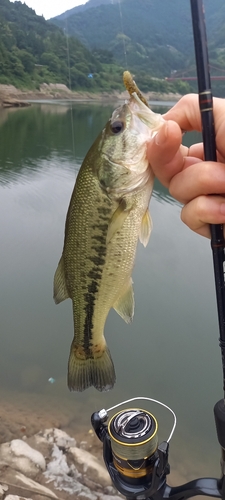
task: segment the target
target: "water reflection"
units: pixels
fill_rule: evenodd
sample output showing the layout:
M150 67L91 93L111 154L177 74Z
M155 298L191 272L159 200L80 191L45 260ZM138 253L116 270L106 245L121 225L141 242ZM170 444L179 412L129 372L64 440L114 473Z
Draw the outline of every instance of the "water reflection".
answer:
M5 178L3 174L9 170L14 170L18 173L25 167L30 170L39 169L36 165L36 160L47 159L53 156L70 159L73 165L74 157L79 158L83 158L87 150L91 145L112 112L113 106L97 107L94 105L82 105L70 107L62 107L63 112L59 113L59 106L50 106L44 105L44 111L42 106L33 106L27 109L20 109L15 113L4 114L4 119L0 126L0 130L2 141L0 164L1 179ZM72 130L74 135L74 142L75 152L73 149ZM93 128L93 121L95 125Z
M116 368L117 382L114 391L104 394L91 389L82 394L69 394L66 385L67 361L73 334L71 302L67 301L56 307L52 298L52 280L62 248L65 217L76 174L86 152L112 112L113 105L101 106L78 103L59 112L59 106L34 106L4 115L4 120L0 121L1 144L0 155L0 224L2 236L0 240L1 270L1 288L0 293L1 325L0 374L2 387L13 399L25 393L42 401L44 411L55 412L61 415L66 428L72 432L79 425L89 425L90 414L98 408L110 406L124 399L141 394L161 399L177 412L178 426L171 448L171 461L176 470L181 462L186 469L184 477L193 477L197 474L218 474L218 449L211 408L220 397L220 354L216 340L218 334L211 254L209 242L192 233L180 222L180 205L174 201L166 189L156 182L150 207L154 228L147 250L139 245L133 276L136 306L133 325L128 326L111 310L106 325L106 336ZM160 408L155 411L160 425L160 439L167 437L171 427L171 420ZM183 141L187 144L200 141L199 135L186 134ZM56 380L55 384L48 384L49 376ZM73 151L72 128L74 132L75 147Z

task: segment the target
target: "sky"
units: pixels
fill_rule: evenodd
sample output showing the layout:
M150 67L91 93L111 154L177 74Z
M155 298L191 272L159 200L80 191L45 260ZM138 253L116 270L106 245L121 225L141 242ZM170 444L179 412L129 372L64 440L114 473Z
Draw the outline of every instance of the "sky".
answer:
M79 5L83 4L87 2L87 0L31 0L21 0L23 4L24 2L28 6L35 10L37 15L43 15L45 19L48 19L56 16L63 13L68 10ZM13 1L15 0L10 0Z

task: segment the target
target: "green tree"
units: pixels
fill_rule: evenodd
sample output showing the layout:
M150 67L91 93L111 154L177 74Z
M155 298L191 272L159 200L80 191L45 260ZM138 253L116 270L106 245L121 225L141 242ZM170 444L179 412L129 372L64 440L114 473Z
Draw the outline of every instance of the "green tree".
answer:
M35 60L33 55L27 51L23 49L24 50L20 50L19 54L18 54L21 61L23 65L24 69L24 71L30 74L32 74L34 70L35 64Z

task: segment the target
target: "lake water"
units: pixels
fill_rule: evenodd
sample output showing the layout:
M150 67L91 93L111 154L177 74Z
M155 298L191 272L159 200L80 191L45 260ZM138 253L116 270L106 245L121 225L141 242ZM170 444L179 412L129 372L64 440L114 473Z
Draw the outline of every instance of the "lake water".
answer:
M56 417L63 410L67 415L67 429L74 433L81 427L89 429L92 412L135 396L145 396L157 399L172 407L178 418L178 424L170 449L170 461L172 468L180 473L180 477L193 478L199 475L220 475L220 451L216 436L213 415L213 406L222 396L222 378L213 272L210 242L192 233L180 220L180 205L172 199L167 190L157 182L150 205L154 228L147 249L139 245L133 275L136 307L133 325L127 325L111 310L105 328L106 337L115 365L117 380L114 390L103 395L92 388L81 394L68 392L66 383L67 361L73 333L72 308L69 299L56 307L51 296L53 277L62 250L65 218L76 175L86 152L114 109L114 105L86 104L44 104L17 110L0 110L0 228L1 281L0 296L1 334L0 359L1 394L2 407L5 399L15 402L27 400L28 406L33 404ZM155 405L141 402L140 406L152 411L159 421L159 439L167 439L173 422L170 414ZM187 134L184 139L186 144L199 141L200 134ZM56 381L52 384L48 381L51 377Z

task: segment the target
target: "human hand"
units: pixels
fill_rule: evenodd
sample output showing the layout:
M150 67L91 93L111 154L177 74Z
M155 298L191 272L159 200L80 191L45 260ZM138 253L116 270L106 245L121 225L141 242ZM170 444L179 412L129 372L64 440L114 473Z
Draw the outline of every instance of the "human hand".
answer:
M194 144L189 148L181 144L182 138L181 130L190 131L194 130L201 131L201 117L199 109L198 96L193 93L185 96L170 110L164 116L166 122L148 146L148 158L156 177L168 188L171 195L184 205L181 212L182 221L199 234L210 238L209 224L225 224L225 218L225 100L214 97L214 111L217 151L217 162L204 161L203 144Z

